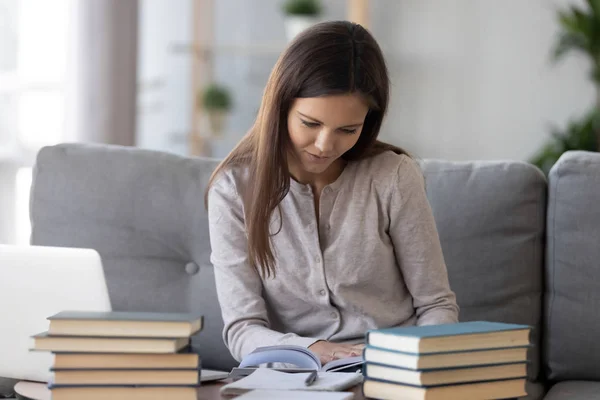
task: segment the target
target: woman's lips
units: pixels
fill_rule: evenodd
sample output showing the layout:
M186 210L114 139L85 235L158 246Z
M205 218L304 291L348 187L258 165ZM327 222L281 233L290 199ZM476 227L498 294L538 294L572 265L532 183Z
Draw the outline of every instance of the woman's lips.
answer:
M331 156L325 157L315 155L309 152L307 152L309 158L312 162L319 163L325 163L329 161L332 157Z

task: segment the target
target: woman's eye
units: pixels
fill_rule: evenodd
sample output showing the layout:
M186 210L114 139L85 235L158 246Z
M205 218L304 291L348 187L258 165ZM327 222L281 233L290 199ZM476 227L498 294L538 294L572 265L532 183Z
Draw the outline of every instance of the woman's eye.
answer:
M301 120L301 123L305 126L311 128L317 127L319 124L314 122L304 121L306 120Z
M341 129L341 131L348 134L352 134L356 132L358 130L355 128L353 129Z

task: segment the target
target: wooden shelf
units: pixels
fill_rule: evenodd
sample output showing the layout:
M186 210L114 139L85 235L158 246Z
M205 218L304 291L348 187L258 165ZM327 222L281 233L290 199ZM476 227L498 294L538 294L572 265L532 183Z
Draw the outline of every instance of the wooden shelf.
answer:
M192 93L198 93L204 85L210 82L213 76L213 61L215 54L228 53L251 55L275 56L280 54L289 43L281 41L252 43L216 43L214 36L214 8L217 0L193 0L193 9L192 16L193 26L192 43L174 43L168 48L171 53L192 55ZM194 102L192 112L191 130L189 134L189 146L191 155L205 155L209 139L200 136L198 126L204 115ZM359 23L365 27L369 28L369 0L346 0L347 12L347 19Z

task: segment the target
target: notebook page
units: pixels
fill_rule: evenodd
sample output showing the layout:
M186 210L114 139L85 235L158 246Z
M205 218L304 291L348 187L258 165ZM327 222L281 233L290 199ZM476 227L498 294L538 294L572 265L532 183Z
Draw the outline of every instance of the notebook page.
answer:
M325 392L303 391L290 391L285 393L285 400L350 400L353 398L354 394L350 392ZM282 393L281 390L253 390L235 398L237 400L281 400Z
M362 382L362 374L358 373L322 372L318 372L318 377L311 386L306 386L305 381L310 373L286 373L265 368L258 368L252 374L232 383L227 384L220 389L222 394L237 394L256 389L281 390L323 391L340 391L348 389Z

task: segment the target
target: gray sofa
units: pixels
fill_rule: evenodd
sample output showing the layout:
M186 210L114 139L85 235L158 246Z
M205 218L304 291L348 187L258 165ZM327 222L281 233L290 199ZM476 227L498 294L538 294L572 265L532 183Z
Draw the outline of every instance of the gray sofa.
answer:
M422 161L429 199L434 210L452 285L461 307L461 320L489 320L528 324L534 327L528 390L529 398L560 399L590 399L600 392L600 318L595 312L600 303L600 153L570 152L563 156L546 179L539 170L523 162L449 162L433 160ZM221 341L222 324L213 281L206 215L203 199L206 182L218 161L184 157L141 149L100 145L65 144L42 149L38 155L31 196L32 244L95 248L103 258L112 304L118 310L199 311L205 315L206 328L193 339L193 346L201 355L205 368L228 369L236 364Z

